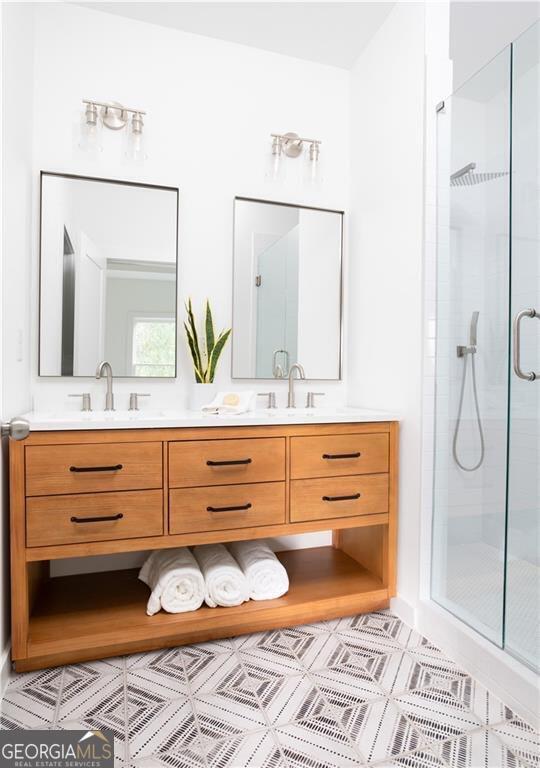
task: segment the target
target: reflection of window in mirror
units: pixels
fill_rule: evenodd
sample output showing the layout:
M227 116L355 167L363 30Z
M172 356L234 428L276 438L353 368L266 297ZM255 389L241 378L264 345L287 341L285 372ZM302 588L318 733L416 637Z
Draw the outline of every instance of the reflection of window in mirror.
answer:
M131 368L133 376L146 376L173 377L175 373L175 325L174 318L134 317L132 323L131 346Z

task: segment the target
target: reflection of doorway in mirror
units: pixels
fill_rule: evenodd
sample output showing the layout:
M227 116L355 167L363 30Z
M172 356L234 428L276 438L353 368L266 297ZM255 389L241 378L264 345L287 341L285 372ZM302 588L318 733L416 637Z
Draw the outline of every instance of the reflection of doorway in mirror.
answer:
M257 261L257 279L255 283L256 298L255 296L257 330L256 335L256 377L269 378L274 376L273 364L275 351L282 350L276 358L285 376L288 375L287 360L295 362L297 358L298 318L298 225L260 252Z
M63 237L62 286L61 349L61 376L73 376L74 351L74 323L75 301L75 251L66 225L64 222Z
M81 230L78 251L75 255L75 300L74 323L74 354L73 371L74 375L87 375L96 368L97 362L104 359L106 283L106 260L92 240Z

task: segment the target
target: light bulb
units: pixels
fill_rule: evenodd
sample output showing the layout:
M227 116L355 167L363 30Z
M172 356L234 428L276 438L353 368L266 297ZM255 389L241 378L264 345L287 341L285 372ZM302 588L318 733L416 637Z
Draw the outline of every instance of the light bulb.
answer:
M266 173L265 176L267 180L273 182L282 181L285 177L285 167L283 153L282 139L278 136L273 136L272 141L271 150L268 156Z
M319 184L322 180L320 154L320 146L319 142L311 142L306 157L304 172L304 179L306 183L313 185Z
M79 142L79 148L83 151L90 153L97 153L102 151L101 130L101 123L98 114L97 106L95 104L87 103L84 115L81 122L81 134Z
M130 128L128 132L126 152L125 153L126 157L133 162L140 163L147 159L146 144L143 133L144 122L141 113L134 113L131 122Z

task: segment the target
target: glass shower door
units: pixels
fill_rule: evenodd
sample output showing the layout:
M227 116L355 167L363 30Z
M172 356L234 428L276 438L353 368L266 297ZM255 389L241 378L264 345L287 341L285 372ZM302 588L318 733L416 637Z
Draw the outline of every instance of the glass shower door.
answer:
M510 376L507 539L504 644L508 651L532 667L539 667L540 638L539 623L540 589L540 344L540 151L540 24L536 24L513 43L512 120L512 183L511 312L514 332L512 369ZM532 379L530 372L536 372L538 378Z
M438 217L436 403L432 570L432 599L499 646L503 643L505 552L508 382L510 151L510 127L511 63L509 47L451 96L438 115Z

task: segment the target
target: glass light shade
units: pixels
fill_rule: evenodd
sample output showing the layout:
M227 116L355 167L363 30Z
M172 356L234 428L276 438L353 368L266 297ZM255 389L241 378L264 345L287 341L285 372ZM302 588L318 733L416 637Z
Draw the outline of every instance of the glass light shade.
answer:
M146 149L146 143L143 131L143 127L142 120L135 115L132 120L128 130L126 148L125 154L127 159L135 163L143 163L148 157Z
M81 121L81 130L79 144L79 148L83 151L90 153L96 153L101 152L103 148L102 143L102 125L97 113L97 108L93 105L87 105L86 109Z
M270 151L267 158L267 165L265 175L266 181L275 182L283 181L286 175L285 160L283 156L281 140L277 137L274 137L272 143Z
M317 185L321 183L322 179L322 174L319 143L312 143L305 153L304 172L304 182L310 185Z

